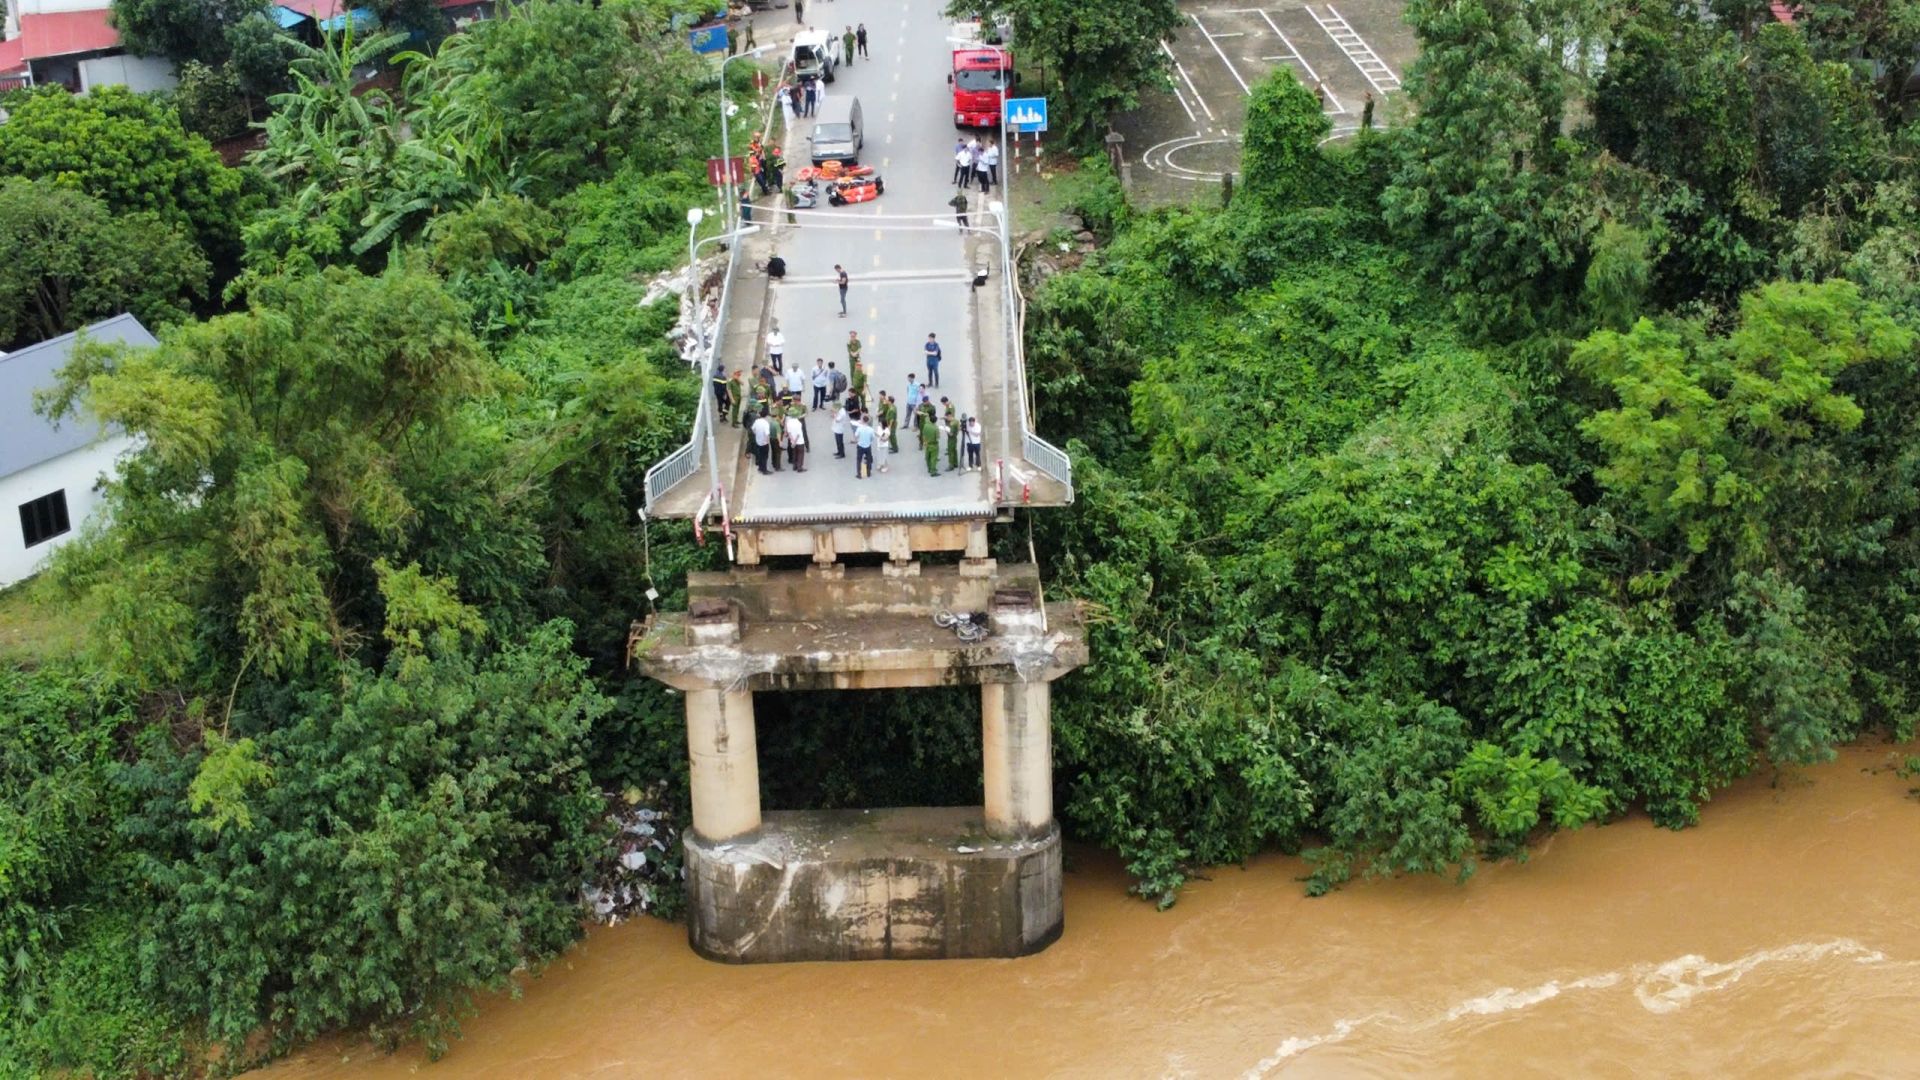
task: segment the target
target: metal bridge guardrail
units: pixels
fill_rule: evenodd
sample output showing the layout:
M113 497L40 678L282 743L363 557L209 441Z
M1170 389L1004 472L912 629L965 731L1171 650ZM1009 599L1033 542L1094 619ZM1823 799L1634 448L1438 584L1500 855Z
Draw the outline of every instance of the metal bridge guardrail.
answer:
M737 526L858 525L857 524L924 521L973 520L982 517L982 507L970 507L833 511L792 511L759 513L735 517L732 523Z
M1025 433L1023 454L1026 460L1066 487L1066 502L1073 502L1072 462L1070 456L1035 433L1029 428Z

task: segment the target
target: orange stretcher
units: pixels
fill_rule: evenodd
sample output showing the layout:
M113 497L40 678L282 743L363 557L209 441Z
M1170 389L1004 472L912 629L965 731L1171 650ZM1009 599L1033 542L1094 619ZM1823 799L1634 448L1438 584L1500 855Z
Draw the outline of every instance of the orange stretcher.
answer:
M878 175L837 180L829 184L827 195L829 203L835 206L872 201L884 193L884 182Z

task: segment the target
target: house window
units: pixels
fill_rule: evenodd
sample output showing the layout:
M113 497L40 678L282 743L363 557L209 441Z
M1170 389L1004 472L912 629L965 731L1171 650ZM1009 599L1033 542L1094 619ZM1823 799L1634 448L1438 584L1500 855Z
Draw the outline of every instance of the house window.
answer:
M70 531L70 523L65 491L61 490L21 505L19 509L25 546L32 547Z

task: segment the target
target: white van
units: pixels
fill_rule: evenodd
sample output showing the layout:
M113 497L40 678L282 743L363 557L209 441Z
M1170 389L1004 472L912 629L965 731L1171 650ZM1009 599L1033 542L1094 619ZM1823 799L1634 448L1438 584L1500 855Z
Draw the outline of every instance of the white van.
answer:
M798 79L820 78L829 83L835 82L835 70L844 60L842 39L835 34L816 30L805 30L796 35L793 41L789 60Z

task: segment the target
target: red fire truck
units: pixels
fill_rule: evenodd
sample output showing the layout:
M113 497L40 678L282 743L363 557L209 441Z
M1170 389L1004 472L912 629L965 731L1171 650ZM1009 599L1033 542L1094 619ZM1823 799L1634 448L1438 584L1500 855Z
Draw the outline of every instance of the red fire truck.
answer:
M970 41L953 47L949 80L952 91L952 104L956 127L994 127L1000 123L1001 101L1012 91L1013 59L1011 52L1003 48Z

